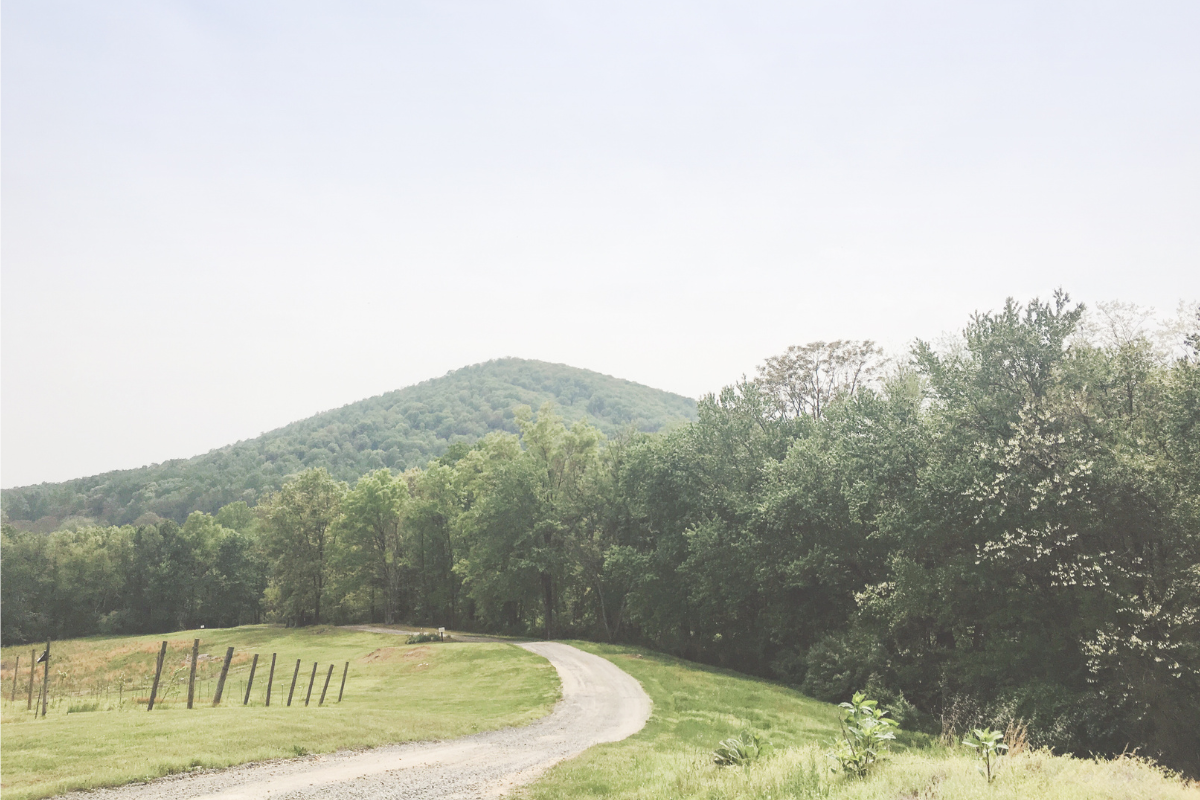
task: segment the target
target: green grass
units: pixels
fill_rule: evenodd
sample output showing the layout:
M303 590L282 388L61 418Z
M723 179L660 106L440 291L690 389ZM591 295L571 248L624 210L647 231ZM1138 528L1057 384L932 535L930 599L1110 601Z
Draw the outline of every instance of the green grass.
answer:
M1095 760L1055 756L1044 751L1027 752L1008 760L990 787L976 771L974 762L960 749L942 747L928 737L901 732L891 755L864 781L830 774L825 752L838 727L836 709L783 686L632 648L573 642L579 647L607 658L639 680L654 703L651 719L640 733L623 741L593 748L577 758L559 765L521 793L524 800L557 800L561 798L637 798L643 800L702 798L709 800L783 800L787 798L842 798L855 800L1012 799L1045 800L1174 798L1200 800L1200 790L1139 759ZM710 755L719 741L747 727L753 728L775 745L775 752L747 768L717 768Z
M560 694L556 672L545 660L512 645L480 643L404 644L403 637L330 628L286 629L264 626L249 626L233 629L180 632L164 636L94 638L57 642L52 646L51 701L46 719L34 719L25 702L29 648L4 648L0 656L4 666L0 766L4 800L45 797L72 789L116 785L200 767L221 767L251 761L403 741L449 738L531 721L548 713ZM165 689L151 714L139 700L148 695L159 643L170 641L164 675ZM201 652L214 658L199 661L195 709L186 709L187 655L194 637L201 637ZM236 649L221 708L211 708L215 679L227 646ZM251 654L261 654L249 706L242 705ZM263 704L271 652L279 653L270 708ZM19 653L22 657L17 702L10 702L11 665ZM284 705L297 658L303 662L291 708ZM329 663L336 664L325 706L316 706ZM302 704L314 660L320 664L310 706ZM350 660L345 698L336 704L342 666Z

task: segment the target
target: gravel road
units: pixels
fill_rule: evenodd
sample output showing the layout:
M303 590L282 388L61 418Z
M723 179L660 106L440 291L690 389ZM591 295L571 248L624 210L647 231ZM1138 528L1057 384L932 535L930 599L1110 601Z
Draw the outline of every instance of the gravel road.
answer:
M650 700L636 680L608 661L565 644L550 642L531 642L517 645L544 657L554 665L562 682L562 698L550 715L530 725L482 733L450 741L410 743L360 751L254 763L222 770L173 776L146 783L86 793L89 800L157 800L194 798L231 800L245 798L326 798L333 800L356 798L417 798L421 800L494 797L533 780L555 763L575 756L594 744L621 740L642 729L650 714Z

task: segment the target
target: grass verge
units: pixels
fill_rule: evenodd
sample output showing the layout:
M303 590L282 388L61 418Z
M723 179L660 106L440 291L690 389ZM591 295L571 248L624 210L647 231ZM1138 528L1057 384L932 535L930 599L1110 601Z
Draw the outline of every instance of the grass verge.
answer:
M784 686L634 648L573 642L576 646L609 659L639 680L654 703L652 715L643 731L623 741L593 748L577 758L559 765L521 793L524 800L603 797L648 800L687 798L782 800L789 798L844 798L848 800L1006 799L1039 800L1075 800L1086 797L1101 800L1200 800L1200 789L1132 756L1113 760L1074 759L1041 751L1024 753L1007 760L990 787L978 773L971 758L960 749L942 747L926 736L901 732L890 756L864 781L830 774L825 753L838 728L836 707L807 698ZM775 746L774 753L746 768L716 768L711 759L717 743L747 727L755 729Z
M556 672L545 660L517 647L496 643L405 645L403 637L330 628L282 629L264 625L230 629L178 632L165 636L91 638L52 644L51 701L46 719L34 719L25 700L29 648L4 648L1 656L6 667L22 654L17 702L10 702L11 683L4 682L0 782L5 800L45 797L73 789L117 785L196 768L223 767L251 761L414 740L446 738L528 722L548 713L560 694ZM144 703L159 645L165 637L169 643L160 700L149 714ZM209 658L199 660L195 708L186 710L187 660L195 637ZM216 677L227 646L236 649L221 708L211 707ZM271 652L279 653L270 708L263 705ZM251 657L256 651L260 656L249 705L242 706ZM325 706L316 706L330 663L336 666ZM313 662L320 664L310 706L303 706ZM285 704L297 658L302 664L291 708ZM345 698L335 703L344 662L350 662ZM34 698L42 681L39 667Z

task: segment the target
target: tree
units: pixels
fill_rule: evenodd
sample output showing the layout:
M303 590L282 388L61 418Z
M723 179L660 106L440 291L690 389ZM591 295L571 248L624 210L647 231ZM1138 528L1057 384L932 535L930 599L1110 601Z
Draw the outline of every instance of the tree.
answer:
M772 399L776 412L783 416L809 416L815 419L821 418L832 401L852 395L877 377L883 365L882 350L870 341L837 340L829 343L820 341L801 346L791 346L783 354L768 358L759 370L757 381L764 392Z
M256 509L264 526L265 543L274 567L273 579L281 609L286 619L293 624L320 624L322 616L322 600L330 569L330 558L335 540L335 523L339 517L342 500L346 492L346 485L333 479L324 468L309 469L287 482L279 492L272 495Z
M469 549L462 567L471 596L511 625L516 624L521 610L540 602L540 622L547 639L556 631L556 612L571 591L577 590L574 579L578 566L572 557L579 550L572 540L580 534L586 521L588 484L598 456L602 434L582 421L567 429L550 404L545 404L534 419L527 406L517 410L517 420L523 432L519 441L491 437L469 456L458 462L459 468L476 474L467 489L479 499L469 513Z
M347 493L342 503L342 517L339 524L342 544L349 552L360 554L359 562L371 585L381 591L384 602L384 623L389 624L396 622L401 592L401 571L404 560L403 551L404 543L403 526L408 498L407 484L385 468L362 477L352 490Z
M453 466L470 452L470 447L455 448L438 462L433 463L426 470L410 475L413 488L407 518L413 548L417 550L422 586L419 611L421 618L431 622L442 620L452 626L459 624L462 577L455 569L462 556L460 551L464 513L469 510L471 496L463 487L468 477Z

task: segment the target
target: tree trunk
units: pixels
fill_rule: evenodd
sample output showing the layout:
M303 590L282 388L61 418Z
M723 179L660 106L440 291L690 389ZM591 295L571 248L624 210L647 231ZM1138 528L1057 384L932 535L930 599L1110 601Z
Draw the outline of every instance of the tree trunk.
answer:
M548 640L552 638L553 622L553 587L552 576L547 572L543 572L541 576L545 610L545 639Z
M606 640L610 643L613 641L613 634L610 628L607 616L605 600L603 590L599 582L597 582L596 587L597 595L599 602L599 615L604 628Z

